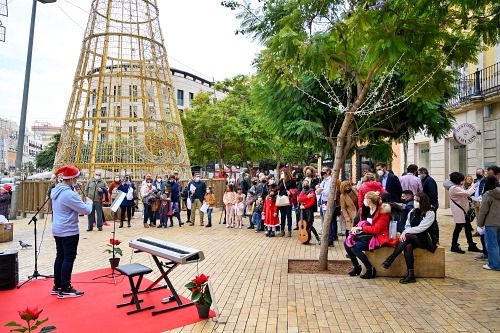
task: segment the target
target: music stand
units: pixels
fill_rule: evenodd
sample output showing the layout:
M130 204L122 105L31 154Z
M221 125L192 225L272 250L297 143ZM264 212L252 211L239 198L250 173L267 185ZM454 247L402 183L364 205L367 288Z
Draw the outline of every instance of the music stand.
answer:
M119 191L118 195L117 196L111 205L110 208L113 213L113 228L112 235L113 235L112 239L115 240L116 232L116 213L120 207L121 203L122 203L126 196L126 193L124 192ZM115 273L115 269L116 268L112 267L112 271L111 273L96 277L91 280L96 280L102 278L112 278L115 285L116 283L115 276L119 275ZM112 248L112 254L113 262L116 257L115 254L115 245L113 241Z

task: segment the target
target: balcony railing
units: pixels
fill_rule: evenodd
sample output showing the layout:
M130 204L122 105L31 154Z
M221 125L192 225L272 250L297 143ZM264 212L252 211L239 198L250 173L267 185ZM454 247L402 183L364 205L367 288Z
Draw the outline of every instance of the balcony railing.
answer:
M486 97L500 93L500 62L462 77L457 81L457 94L446 103L446 107L451 108L461 105L460 104L484 99Z

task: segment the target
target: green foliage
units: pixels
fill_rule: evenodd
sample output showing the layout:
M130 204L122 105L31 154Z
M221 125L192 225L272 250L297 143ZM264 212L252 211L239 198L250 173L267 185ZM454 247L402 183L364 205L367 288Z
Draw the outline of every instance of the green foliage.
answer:
M266 47L257 58L258 80L256 96L257 102L270 118L278 119L276 131L288 137L301 136L314 142L314 127L325 138L334 152L334 177L337 178L346 156L358 142L375 142L384 138L404 140L421 130L437 139L449 133L453 119L451 114L442 105L453 92L453 84L457 73L450 68L474 60L484 43L491 45L497 42L500 35L500 2L492 0L454 0L446 1L424 0L349 1L339 0L269 0L257 2L259 7L251 8L248 2L224 1L223 5L239 10L238 15L242 22L239 32L250 34ZM321 269L326 269L328 249L326 241L330 222L324 224L320 263ZM333 202L329 200L326 221L330 221L333 213ZM335 197L335 187L331 188L330 196Z
M54 161L60 139L61 134L57 134L53 136L53 137L50 143L41 152L37 154L36 159L36 168L44 170L53 170Z
M190 158L193 163L205 164L216 160L221 167L225 163L243 163L249 161L259 161L265 159L271 159L277 163L288 162L295 162L304 160L305 144L300 142L300 138L291 136L283 137L276 129L275 124L277 120L270 118L263 114L252 98L252 83L249 77L240 75L217 84L215 88L226 93L225 99L216 100L208 93L201 93L196 96L193 102L193 108L186 112L182 121Z

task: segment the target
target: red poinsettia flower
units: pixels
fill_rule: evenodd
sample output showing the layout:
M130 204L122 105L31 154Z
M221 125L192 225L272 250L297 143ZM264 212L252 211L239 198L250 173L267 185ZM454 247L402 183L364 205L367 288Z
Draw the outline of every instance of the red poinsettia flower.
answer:
M112 245L120 245L121 243L121 241L117 239L109 239L109 243Z
M27 307L24 311L18 311L19 314L22 319L27 321L36 320L40 317L39 316L43 310L44 309L39 310L36 308L31 309Z
M201 291L201 288L197 287L195 287L191 289L192 294L193 293Z
M202 285L203 284L207 282L209 277L203 274L196 276L194 280L192 281L196 284Z

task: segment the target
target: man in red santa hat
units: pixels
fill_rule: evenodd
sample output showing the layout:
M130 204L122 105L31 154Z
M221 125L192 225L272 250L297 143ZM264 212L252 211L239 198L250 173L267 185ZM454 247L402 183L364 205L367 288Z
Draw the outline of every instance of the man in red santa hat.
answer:
M59 299L83 296L84 292L76 290L71 286L71 276L74 262L76 258L79 239L79 222L78 218L79 214L89 215L92 210L92 204L88 204L84 203L79 195L73 190L80 173L79 169L72 165L66 165L55 171L55 175L61 179L62 177L62 182L58 183L51 191L52 206L53 216L52 231L56 244L56 258L54 264L54 284L51 294L57 295Z

